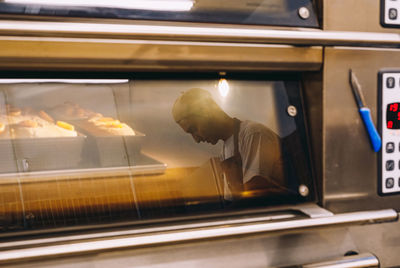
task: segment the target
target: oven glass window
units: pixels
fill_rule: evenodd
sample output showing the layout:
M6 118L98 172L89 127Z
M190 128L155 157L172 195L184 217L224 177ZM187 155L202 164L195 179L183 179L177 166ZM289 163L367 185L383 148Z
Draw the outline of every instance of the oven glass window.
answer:
M266 80L261 77L192 77L188 74L139 75L126 79L0 79L0 146L2 151L0 165L0 216L2 230L36 229L127 221L141 221L236 210L302 202L313 199L313 187L299 84L299 80Z
M314 11L313 5L311 0L249 0L245 1L239 0L221 0L217 1L207 0L120 0L116 1L84 0L80 1L76 0L60 0L56 1L44 0L4 0L0 2L0 14L13 14L35 16L46 16L92 18L126 19L135 20L182 21L245 24L289 26L308 27L318 28L318 24L317 17ZM305 15L300 16L299 13L300 8Z

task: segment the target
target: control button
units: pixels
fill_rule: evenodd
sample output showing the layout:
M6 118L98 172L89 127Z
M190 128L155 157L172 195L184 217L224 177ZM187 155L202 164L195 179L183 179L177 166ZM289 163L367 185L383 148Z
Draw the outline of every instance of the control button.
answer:
M393 188L394 186L394 179L392 178L387 178L385 184L387 189L388 188Z
M386 145L386 153L393 153L395 149L395 146L393 142L388 142ZM400 144L399 145L400 147Z
M389 88L394 88L395 86L395 78L393 77L388 77L386 81L386 87Z
M386 169L387 171L391 171L394 170L395 165L393 160L390 160L386 161Z
M389 19L391 20L395 20L397 19L397 15L398 15L397 9L393 8L390 8L389 11Z

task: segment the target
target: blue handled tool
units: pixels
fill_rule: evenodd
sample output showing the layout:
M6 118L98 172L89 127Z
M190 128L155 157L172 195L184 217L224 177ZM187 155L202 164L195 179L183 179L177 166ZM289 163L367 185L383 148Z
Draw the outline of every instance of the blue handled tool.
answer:
M382 145L381 137L380 136L376 129L374 124L372 120L371 113L369 108L365 107L365 102L361 91L361 87L354 73L353 73L351 69L349 72L350 76L350 81L351 87L358 105L360 114L364 123L370 139L371 143L372 146L375 152L379 151Z

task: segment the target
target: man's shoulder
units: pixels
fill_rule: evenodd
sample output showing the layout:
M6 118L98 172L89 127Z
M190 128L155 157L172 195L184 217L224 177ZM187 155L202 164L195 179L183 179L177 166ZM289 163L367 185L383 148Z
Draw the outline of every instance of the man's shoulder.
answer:
M267 134L274 133L273 131L266 126L260 123L248 120L245 120L241 122L240 128L240 132L245 135L251 135L257 133L263 134L263 133Z
M240 128L239 136L239 140L249 142L255 139L261 138L262 140L269 141L275 141L279 139L279 137L276 133L266 126L260 123L248 120L244 120L246 121L242 121Z

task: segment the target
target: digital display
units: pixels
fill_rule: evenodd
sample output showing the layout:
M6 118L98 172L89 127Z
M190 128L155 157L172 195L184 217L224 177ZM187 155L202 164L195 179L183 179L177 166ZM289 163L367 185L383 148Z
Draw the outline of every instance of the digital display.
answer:
M388 129L400 129L400 102L396 102L398 103L391 103L387 105L386 118L387 120L386 125Z

